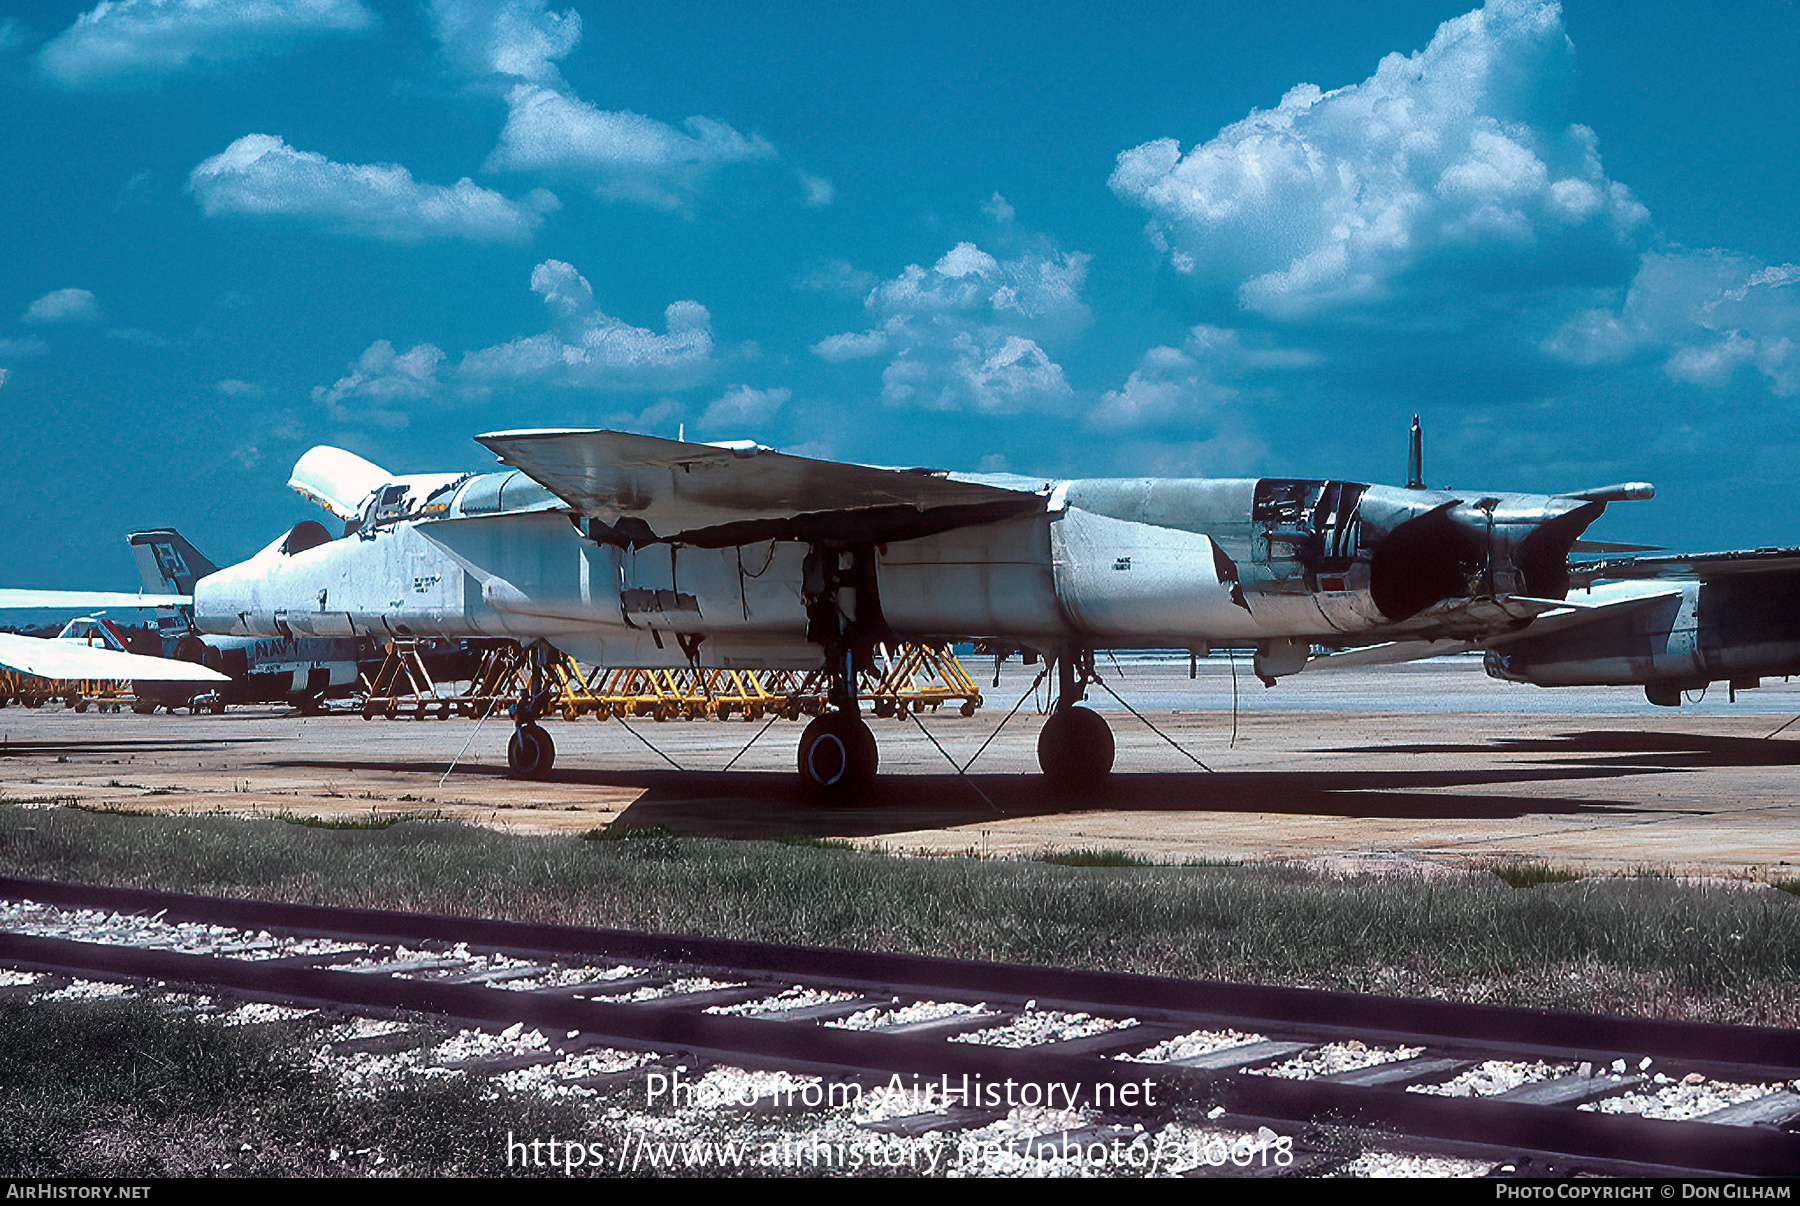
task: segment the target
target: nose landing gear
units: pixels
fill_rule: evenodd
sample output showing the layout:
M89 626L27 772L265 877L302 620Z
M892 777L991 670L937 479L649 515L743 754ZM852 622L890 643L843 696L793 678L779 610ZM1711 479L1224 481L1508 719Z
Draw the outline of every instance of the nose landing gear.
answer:
M536 780L547 777L554 764L555 753L554 744L546 731L534 722L527 722L516 727L508 743L507 752L509 772L515 778Z
M513 708L515 728L507 747L508 769L513 778L537 780L547 778L554 764L555 754L554 743L547 732L535 722L547 706L552 694L545 671L546 662L555 653L547 643L540 641L533 646L530 679L525 695Z

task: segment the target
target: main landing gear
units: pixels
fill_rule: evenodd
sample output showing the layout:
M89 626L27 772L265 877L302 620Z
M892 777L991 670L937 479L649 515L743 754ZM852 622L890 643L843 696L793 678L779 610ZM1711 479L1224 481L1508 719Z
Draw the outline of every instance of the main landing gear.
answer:
M823 713L809 723L802 735L798 748L798 768L804 785L814 795L828 799L846 798L874 786L878 764L878 751L874 735L856 710L835 709Z
M874 786L878 764L878 751L873 734L861 717L856 692L858 656L866 660L873 642L892 638L882 619L878 600L874 548L866 545L844 547L815 544L803 565L803 594L808 616L808 639L820 644L829 676L828 709L813 720L802 733L796 760L805 793L820 803L856 803Z
M1115 742L1106 721L1094 710L1076 705L1085 697L1086 684L1095 679L1092 650L1069 651L1058 659L1059 689L1057 701L1039 734L1038 756L1041 769L1054 787L1066 789L1088 789L1103 783L1111 771L1115 754Z
M547 778L555 761L555 746L549 735L536 721L546 708L552 695L545 664L555 654L551 647L541 641L532 646L531 675L525 695L512 709L516 727L506 747L509 771L513 778L536 780Z

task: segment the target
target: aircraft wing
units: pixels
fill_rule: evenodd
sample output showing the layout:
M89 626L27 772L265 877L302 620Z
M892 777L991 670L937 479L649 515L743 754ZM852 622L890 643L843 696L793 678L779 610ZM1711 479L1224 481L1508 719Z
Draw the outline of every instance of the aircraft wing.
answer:
M1306 671L1337 669L1396 664L1469 652L1483 648L1480 642L1445 639L1432 641L1424 640L1398 641L1354 648L1310 658L1302 668Z
M538 430L490 433L476 437L505 463L521 470L600 526L603 534L637 545L668 540L714 548L761 539L818 539L877 542L915 538L969 524L987 522L1043 509L1045 496L1032 491L956 479L938 471L883 469L789 455L746 443L722 446L690 443L604 430Z
M1510 643L1608 619L1655 602L1681 596L1681 590L1640 586L1612 591L1599 601L1571 600L1533 600L1549 608L1523 627L1496 636L1474 641L1440 640L1407 640L1346 649L1342 651L1309 659L1304 670L1342 669L1363 666L1397 664L1504 646Z
M1651 557L1628 557L1571 563L1571 580L1579 584L1602 581L1667 578L1710 578L1728 575L1800 570L1800 548L1788 547L1692 554L1673 554Z
M230 682L227 676L196 664L93 647L81 642L0 634L0 668L41 678L195 682Z
M77 610L84 611L113 608L169 608L190 605L193 599L187 595L150 595L138 593L50 590L11 588L0 588L0 610Z

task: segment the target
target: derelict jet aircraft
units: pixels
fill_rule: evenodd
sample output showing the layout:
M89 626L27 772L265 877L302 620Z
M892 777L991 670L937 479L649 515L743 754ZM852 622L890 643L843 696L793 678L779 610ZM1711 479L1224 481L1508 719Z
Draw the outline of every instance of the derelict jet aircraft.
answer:
M257 638L208 636L193 632L190 603L193 584L218 568L173 528L160 528L129 533L127 539L146 590L187 596L161 612L157 621L165 656L177 662L197 664L218 673L228 681L222 688L214 682L180 681L137 688L134 710L146 714L161 706L172 712L204 700L218 713L228 704L286 701L309 713L321 710L326 699L350 694L358 686L359 664L373 642L356 638L270 637Z
M316 447L298 461L289 484L347 522L339 538L305 520L247 561L198 580L194 621L204 632L240 636L513 638L536 647L541 670L548 643L582 661L609 666L826 669L830 706L803 731L797 764L813 791L846 794L872 781L878 753L853 691L878 642L980 640L1045 653L1059 668L1059 697L1039 736L1039 764L1055 782L1093 783L1110 771L1115 746L1104 719L1079 704L1094 676L1095 649L1255 647L1255 670L1267 680L1301 668L1314 644L1481 638L1523 626L1567 595L1569 550L1610 501L1651 497L1652 487L1635 483L1556 496L1423 490L1415 480L1405 489L1311 478L1065 480L875 468L789 456L749 442L711 445L596 430L527 430L477 436L509 471L396 476L343 449ZM535 720L548 696L534 687L517 705L507 761L517 777L541 777L552 766L553 744Z
M1486 643L1486 670L1493 677L1543 686L1642 685L1649 703L1677 708L1685 692L1704 691L1712 682L1725 681L1731 694L1760 686L1762 678L1800 674L1800 548L1768 548L1693 555L1638 556L1577 563L1570 568L1576 589L1566 601L1569 611L1546 615L1524 631Z

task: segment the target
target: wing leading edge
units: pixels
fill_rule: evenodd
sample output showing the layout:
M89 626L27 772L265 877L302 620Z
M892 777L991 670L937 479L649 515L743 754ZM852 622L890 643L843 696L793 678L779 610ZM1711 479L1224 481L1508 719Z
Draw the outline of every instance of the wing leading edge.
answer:
M1042 510L1046 497L1035 492L955 479L935 471L883 469L795 456L752 445L714 446L602 430L550 430L489 433L476 438L505 464L518 468L586 516L594 536L637 545L665 541L715 547L766 539L885 541L917 538L968 524L983 523Z

